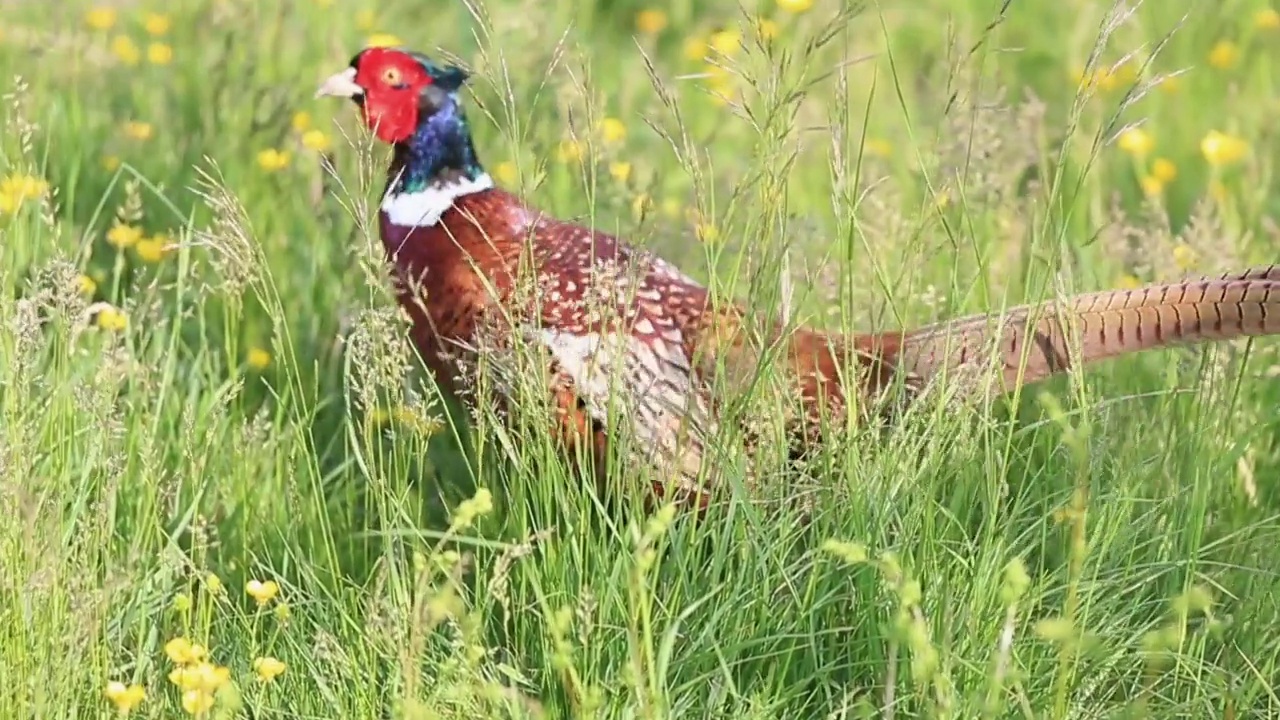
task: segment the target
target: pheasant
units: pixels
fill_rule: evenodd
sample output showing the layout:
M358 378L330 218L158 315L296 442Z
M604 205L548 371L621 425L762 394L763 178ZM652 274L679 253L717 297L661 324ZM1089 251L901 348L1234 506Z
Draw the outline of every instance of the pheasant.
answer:
M632 461L649 463L655 477L650 498L706 506L716 484L698 480L722 415L712 383L718 368L761 362L743 307L713 301L707 289L664 260L608 234L550 216L496 185L480 164L460 97L468 72L401 48L366 48L355 55L347 68L323 81L316 94L352 99L374 136L394 148L379 212L381 241L394 274L398 301L410 317L412 339L443 390L474 404L475 377L465 370L483 353L523 343L539 349L550 395L554 434L568 456L593 461L598 480L620 428L631 435ZM998 316L978 315L909 331L841 336L801 328L764 338L802 410L787 420L800 449L817 444L827 422L853 409L861 417L895 386L908 398L939 376L987 367L999 392L1105 358L1168 345L1280 333L1280 265L1225 276L1080 295L1064 301L1017 307ZM973 394L985 384L962 376L960 392Z

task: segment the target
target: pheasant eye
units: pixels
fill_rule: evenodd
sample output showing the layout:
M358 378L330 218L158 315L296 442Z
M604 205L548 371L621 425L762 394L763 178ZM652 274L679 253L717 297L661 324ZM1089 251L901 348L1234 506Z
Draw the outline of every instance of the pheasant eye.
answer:
M394 67L387 67L382 74L382 79L385 84L392 86L397 86L401 84L402 80L402 76L400 70Z

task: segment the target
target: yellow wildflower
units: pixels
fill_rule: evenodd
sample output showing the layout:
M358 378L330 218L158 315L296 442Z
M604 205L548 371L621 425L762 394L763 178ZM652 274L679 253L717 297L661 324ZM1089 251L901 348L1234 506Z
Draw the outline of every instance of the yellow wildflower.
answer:
M1181 243L1175 246L1172 253L1175 263L1181 270L1186 271L1195 267L1198 259L1198 253L1186 243Z
M1167 183L1173 181L1177 176L1177 167L1173 162L1166 158L1157 158L1152 162L1151 175L1163 183Z
M278 585L272 580L263 581L255 580L251 580L246 585L246 593L252 597L260 606L269 603L272 599L276 597L279 591Z
M637 13L635 19L635 24L638 31L644 34L651 35L655 35L663 31L666 27L668 23L668 17L664 11L657 9L645 9Z
M172 61L173 55L173 49L168 43L156 42L148 45L147 52L147 56L148 62L154 65L167 65Z
M128 121L123 124L122 129L124 135L129 138L135 140L144 141L150 139L154 133L153 127L150 123L141 121Z
M224 585L220 577L214 573L210 573L206 575L205 582L205 586L208 592L212 595L221 595L225 589Z
M671 219L678 218L683 209L681 202L677 199L673 198L665 198L662 202L660 208L661 213Z
M106 239L108 243L117 248L122 249L130 248L138 243L143 237L143 233L142 229L136 226L117 222L106 232Z
M557 160L562 163L569 163L579 161L583 156L583 149L581 144L574 140L570 139L565 139L558 145L556 153Z
M605 117L601 123L601 138L605 144L612 144L620 142L626 138L627 132L627 128L621 120L611 117Z
M162 36L168 33L172 26L171 18L166 14L150 12L144 16L143 26L147 33L153 36Z
M258 153L257 158L258 165L264 170L268 172L275 172L283 169L288 166L290 159L289 153L273 148L263 150Z
M376 22L376 15L372 10L366 9L362 9L355 14L354 21L356 28L363 31L367 31L372 29Z
M121 715L126 715L144 701L146 697L145 689L141 686L136 684L126 685L118 680L107 683L105 694L108 700L113 703Z
M207 655L207 649L197 643L193 643L185 637L179 636L168 641L164 647L164 651L171 661L178 665L189 665L203 660Z
M1202 140L1200 144L1201 151L1207 162L1212 166L1224 166L1238 162L1246 155L1249 149L1247 144L1243 139L1220 132L1212 129Z
M1265 30L1273 30L1280 29L1280 12L1273 8L1266 8L1256 12L1254 16L1254 23L1255 27Z
M22 175L10 175L0 181L0 214L15 214L22 205L29 200L35 200L45 195L48 191L48 182L31 175Z
M148 263L159 263L170 251L170 239L163 235L157 235L150 238L139 240L133 249L141 261Z
M1116 286L1120 289L1127 290L1131 290L1136 289L1142 286L1141 279L1132 274L1127 273L1120 276L1116 282Z
M252 665L254 670L263 682L269 682L286 671L287 667L285 663L273 657L266 656L254 658Z
M1181 88L1182 84L1182 75L1165 75L1157 83L1157 87L1162 91L1171 94L1178 92Z
M82 274L77 277L76 288L80 293L91 297L97 290L97 283L92 277Z
M508 186L514 185L517 179L518 172L516 164L511 161L504 161L497 164L494 170L494 177L501 183Z
M191 690L183 692L181 703L185 712L192 715L200 715L206 713L213 707L214 701L212 694L196 690Z
M137 65L141 59L141 51L136 42L131 38L125 35L118 35L113 37L110 46L111 53L117 57L122 63L132 66Z
M707 222L700 222L695 227L695 232L696 236L701 242L708 243L714 242L719 236L719 230L713 223Z
M737 28L727 28L711 34L707 42L711 48L724 55L731 55L737 52L741 46L741 38Z
M1149 197L1156 197L1163 194L1165 183L1157 177L1150 175L1144 175L1140 180L1140 185L1144 194Z
M374 48L379 47L397 47L403 45L402 39L392 34L386 33L378 33L370 36L366 39L366 46Z
M106 7L98 7L88 11L85 16L85 21L88 26L96 30L107 30L111 28L115 25L117 18L117 13L114 8Z
M112 155L104 155L101 160L103 168L109 172L113 172L120 167L122 161L118 156Z
M777 5L779 9L785 12L793 13L797 14L805 12L811 9L813 5L813 0L777 0Z
M770 41L776 38L780 31L780 25L774 20L762 17L757 19L755 25L757 36L764 41Z
M611 176L620 183L625 183L631 174L632 166L630 162L618 161L610 163L609 170Z
M323 152L327 150L331 147L331 141L327 134L318 129L314 129L304 132L301 138L302 145L307 149L316 152Z
M703 60L707 56L708 47L707 40L701 36L695 35L685 39L683 46L683 53L687 60Z
M198 691L213 694L230 680L230 672L228 668L210 663L205 660L175 667L168 675L169 680L178 687L186 691Z
M301 133L311 128L312 122L310 114L305 111L298 111L291 117L291 127L296 132Z
M889 158L892 154L892 146L887 140L876 138L866 139L864 145L865 153L872 156L884 158Z
M1214 45L1209 54L1208 60L1211 65L1219 69L1228 69L1234 66L1239 61L1240 51L1236 44L1228 40L1221 40Z
M1148 154L1154 147L1154 140L1150 134L1140 127L1131 127L1122 132L1116 142L1120 149L1134 156L1142 157Z
M245 362L250 369L260 372L264 370L270 366L272 359L270 352L260 347L251 347L246 354Z
M124 312L116 308L109 306L104 306L97 313L95 319L96 324L102 329L110 331L122 331L128 327L128 317Z

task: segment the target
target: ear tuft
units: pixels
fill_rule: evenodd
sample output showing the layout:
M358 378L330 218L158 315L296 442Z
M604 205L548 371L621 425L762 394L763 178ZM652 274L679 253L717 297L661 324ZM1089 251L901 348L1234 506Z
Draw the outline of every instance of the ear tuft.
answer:
M469 77L468 72L459 67L450 65L442 68L435 78L436 83L444 89L451 92L456 91L461 88Z

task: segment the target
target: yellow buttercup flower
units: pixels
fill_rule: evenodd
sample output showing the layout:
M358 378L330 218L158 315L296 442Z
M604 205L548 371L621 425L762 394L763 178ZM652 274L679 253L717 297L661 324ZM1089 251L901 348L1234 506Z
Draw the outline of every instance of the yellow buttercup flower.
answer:
M668 18L664 11L657 9L648 9L639 11L636 15L635 20L636 29L643 34L655 35L663 31L666 27L668 23Z
M142 54L140 49L136 42L131 38L125 35L118 35L112 38L109 51L123 63L132 66L136 65L140 62Z
M403 41L398 37L392 34L384 33L378 33L368 37L365 43L367 47L375 48L380 47L397 47L403 45Z
M277 172L287 167L289 163L290 159L289 153L273 148L263 150L258 153L257 158L258 165L264 170L268 172Z
M153 36L162 36L168 33L172 25L171 18L166 14L150 12L144 16L143 26L147 33Z
M610 163L609 170L611 176L620 183L625 183L631 174L632 166L630 162L618 161Z
M127 685L118 681L108 682L105 690L105 694L108 700L113 703L121 715L125 715L129 713L145 700L146 696L145 688L136 684Z
M92 277L82 274L78 276L76 283L76 288L82 295L91 296L97 291L97 283Z
M327 150L331 147L331 141L327 134L318 129L314 129L304 132L301 138L301 144L307 149L316 152L323 152Z
M864 146L866 154L876 157L887 158L892 155L892 145L886 140L878 138L870 138L865 141Z
M152 237L138 241L133 249L141 261L148 263L159 263L170 251L171 241L166 235L157 235Z
M263 682L270 682L280 675L284 673L287 668L285 663L273 657L268 656L255 658L252 664L254 670Z
M268 603L277 596L279 589L277 584L271 580L264 581L252 580L246 584L246 593L252 597L260 606Z
M813 0L777 0L777 7L786 12L797 14L805 12L809 10L813 7Z
M207 655L207 649L197 643L193 643L185 637L179 636L168 641L164 647L164 651L171 661L177 665L184 666L202 661Z
M1249 149L1247 144L1243 139L1214 130L1206 134L1200 144L1200 149L1206 161L1212 166L1224 166L1236 163L1243 159Z
M1239 59L1240 53L1238 46L1230 40L1221 40L1214 45L1209 54L1208 59L1209 63L1216 68L1221 69L1228 69L1236 65Z
M1273 30L1280 29L1280 12L1273 8L1266 8L1256 12L1254 16L1254 26L1263 30Z
M196 690L184 691L181 702L184 711L193 716L201 715L206 713L214 706L214 698L212 694Z
M741 36L736 28L728 28L711 34L708 40L708 45L719 53L726 55L731 55L737 52L741 46Z
M626 138L627 133L627 129L620 119L610 117L606 117L601 122L601 138L605 144L613 144L621 142Z
M125 249L135 246L143 237L143 232L141 228L133 225L117 222L106 232L106 241L111 245L120 249Z
M706 38L696 35L685 39L683 46L683 53L686 59L695 61L704 59L708 51L708 44Z
M110 331L122 331L128 327L128 317L124 312L111 306L107 306L100 309L95 316L95 321L99 328Z
M106 155L102 157L102 167L109 172L113 172L120 167L122 161L118 156L112 155Z
M502 161L495 166L494 173L494 177L501 183L508 186L514 185L517 180L518 172L516 164L511 161Z
M1129 154L1140 157L1147 155L1154 148L1154 140L1148 132L1139 127L1131 127L1122 132L1117 141L1118 147Z
M1162 195L1166 184L1158 178L1152 175L1145 175L1140 180L1140 185L1144 194L1149 197L1154 197Z
M107 30L113 27L117 20L117 13L114 8L106 7L99 7L89 10L85 15L85 21L88 26L96 30Z
M127 121L122 126L123 134L130 139L142 141L150 139L154 133L153 126L149 123L141 121Z
M356 28L363 31L367 31L372 29L376 22L376 15L372 10L366 9L362 9L355 14L354 21Z
M215 692L230 680L230 672L228 668L210 663L206 661L199 661L190 664L182 665L173 669L168 676L169 680L178 687L186 691L198 691L211 694Z
M574 140L570 139L566 139L558 145L556 153L557 160L562 163L569 163L579 161L583 156L583 149L581 144Z
M160 42L155 42L148 45L147 52L147 58L149 63L162 66L170 64L173 58L173 49L169 44Z
M1140 279L1134 275L1126 273L1120 276L1117 280L1115 284L1119 289L1128 290L1136 289L1142 286L1142 283Z
M1190 270L1194 268L1198 260L1198 254L1195 250L1185 243L1181 243L1173 248L1173 258L1177 266L1184 271Z
M0 180L0 214L15 214L26 202L40 198L48 192L48 182L31 175L21 174L14 174Z
M776 21L766 18L757 18L755 25L757 35L761 40L770 41L776 38L780 31L780 26Z
M264 370L270 366L272 359L270 352L260 347L253 347L248 350L245 360L246 364L250 369L260 372Z
M296 132L301 133L311 128L312 124L312 120L310 114L305 111L298 111L291 117L291 127Z
M1166 158L1158 158L1153 161L1151 171L1151 175L1163 183L1167 183L1173 181L1177 176L1177 168L1175 164Z

